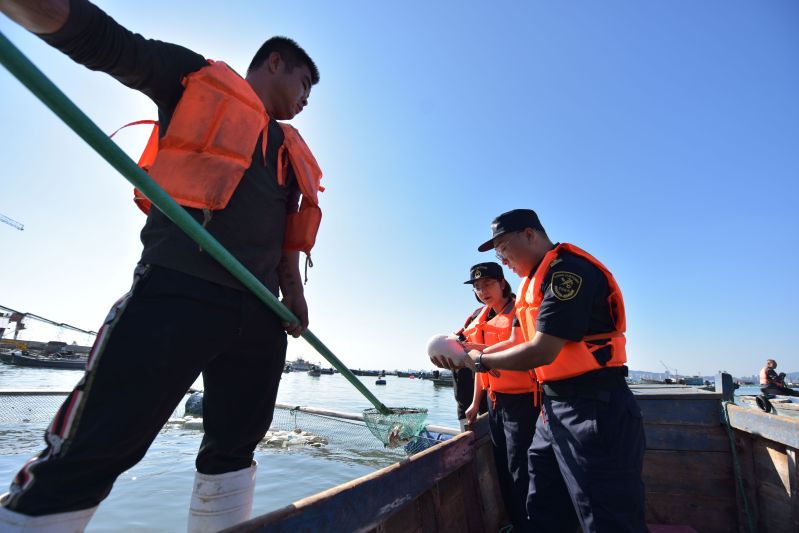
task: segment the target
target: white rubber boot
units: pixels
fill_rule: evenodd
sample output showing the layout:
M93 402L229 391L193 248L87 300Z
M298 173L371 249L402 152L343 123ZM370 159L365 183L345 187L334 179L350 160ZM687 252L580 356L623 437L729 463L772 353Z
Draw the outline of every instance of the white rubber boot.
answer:
M0 532L7 533L82 533L98 507L76 511L36 516L26 515L12 511L0 504ZM0 503L4 499L5 495L0 496Z
M191 500L188 526L188 533L214 533L249 519L251 515L257 463L253 462L252 466L241 470L215 475L207 475L197 472L195 476L195 481Z

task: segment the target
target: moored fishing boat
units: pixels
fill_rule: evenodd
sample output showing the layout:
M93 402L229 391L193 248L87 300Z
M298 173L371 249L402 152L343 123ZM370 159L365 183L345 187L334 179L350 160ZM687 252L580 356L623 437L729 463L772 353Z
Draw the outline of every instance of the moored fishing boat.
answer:
M0 361L7 364L26 367L58 369L85 370L87 357L73 354L39 354L23 350L16 350L0 354Z
M292 371L303 372L307 372L312 367L311 363L307 361L300 357L299 357L293 361L289 362L290 367Z

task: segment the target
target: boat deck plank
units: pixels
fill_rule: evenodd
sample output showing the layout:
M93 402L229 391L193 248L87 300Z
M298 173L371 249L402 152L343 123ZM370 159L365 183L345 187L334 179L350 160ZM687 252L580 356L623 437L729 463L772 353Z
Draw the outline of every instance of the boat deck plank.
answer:
M787 495L790 493L790 479L788 465L788 461L785 446L758 438L753 449L753 454L756 478L763 484L770 484L783 489Z
M729 420L732 427L750 434L761 436L769 440L782 443L795 450L799 449L799 418L779 416L779 415L766 414L760 411L735 405L728 405Z
M649 425L658 424L708 426L719 427L721 420L721 413L714 402L710 402L705 399L681 398L664 398L652 396L637 397L645 423Z
M657 497L658 504L654 506L647 505L647 523L676 524L688 524L697 531L703 533L730 533L736 531L736 519L737 511L735 499L721 500L703 495L690 494L653 493L652 495ZM709 519L708 511L713 511L713 520Z
M668 450L675 451L679 450L709 452L729 452L730 445L728 437L720 425L716 427L673 424L651 424L645 419L645 429L647 449L652 450Z
M647 450L644 463L644 479L647 492L691 495L700 494L713 495L712 498L734 503L734 485L735 481L729 452L708 452L686 453L682 451L667 451Z

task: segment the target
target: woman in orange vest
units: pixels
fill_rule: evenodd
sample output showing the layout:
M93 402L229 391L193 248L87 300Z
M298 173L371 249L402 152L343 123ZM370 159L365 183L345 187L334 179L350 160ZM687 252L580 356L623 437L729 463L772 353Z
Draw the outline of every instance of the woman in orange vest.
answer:
M473 400L466 412L467 422L473 422L486 392L489 398L488 411L490 432L499 481L506 507L516 528L528 530L526 507L529 480L527 452L532 441L539 410L536 394L538 389L534 375L528 371L504 371L476 374ZM470 279L464 284L472 284L477 300L484 304L473 313L459 335L469 348L486 349L490 346L507 348L523 340L515 319L514 311L515 301L509 283L505 280L501 266L493 262L475 264L470 270Z

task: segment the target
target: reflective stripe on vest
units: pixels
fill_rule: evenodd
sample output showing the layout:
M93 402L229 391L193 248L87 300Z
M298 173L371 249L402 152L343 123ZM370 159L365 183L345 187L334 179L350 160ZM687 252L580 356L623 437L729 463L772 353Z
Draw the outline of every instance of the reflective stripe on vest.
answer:
M506 312L496 315L490 320L486 320L491 307L485 306L474 320L464 328L463 335L471 342L490 346L510 338L512 333L514 314L512 302L506 308ZM531 371L522 371L500 370L500 375L496 377L487 372L478 374L482 388L487 391L493 403L497 402L494 393L518 394L538 391L537 383Z
M258 139L262 135L261 153L265 164L269 117L261 101L248 82L222 62L209 61L209 65L186 76L183 82L185 89L177 105L164 137L158 140L158 130L154 129L139 163L176 202L183 206L211 211L224 209L251 163ZM290 162L303 198L297 213L288 213L283 250L311 252L321 220L321 211L318 205L318 192L325 190L320 184L322 173L312 153L296 129L287 124L279 123L284 135L284 142L278 150L277 180L282 186L285 182ZM151 204L137 189L133 199L146 214Z
M519 320L525 340L530 341L535 335L536 318L543 298L541 285L553 263L562 251L584 258L599 269L605 276L609 288L608 305L615 327L613 331L584 337L581 341L574 342L570 341L566 342L553 363L536 368L535 372L540 382L555 381L573 377L602 368L620 366L626 363L625 337L626 321L623 301L620 289L614 278L607 268L591 255L574 245L561 243L545 255L533 277L524 278L520 286L516 302L516 314ZM610 345L611 359L604 365L600 365L593 352ZM610 339L605 344L593 344L588 341Z

